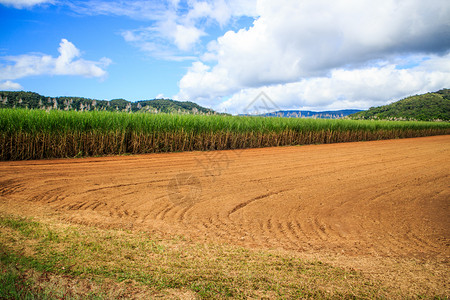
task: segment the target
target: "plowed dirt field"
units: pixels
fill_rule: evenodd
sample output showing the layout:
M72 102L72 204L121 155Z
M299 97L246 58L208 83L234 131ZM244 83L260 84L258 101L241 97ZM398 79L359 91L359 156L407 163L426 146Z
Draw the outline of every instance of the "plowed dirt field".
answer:
M0 162L0 201L3 212L19 212L25 215L50 214L67 221L104 227L121 227L184 235L196 239L224 242L253 247L278 248L303 252L324 252L351 255L402 256L422 258L437 257L449 258L450 226L450 135L412 139L228 151L158 154L134 156L7 162Z
M226 243L240 246L285 251L357 269L408 295L433 294L450 295L449 269L450 247L450 135L410 139L226 151L177 153L130 156L32 161L0 162L0 211L8 214L51 218L59 221L100 227L157 232L159 236L181 235L195 241L217 243Z

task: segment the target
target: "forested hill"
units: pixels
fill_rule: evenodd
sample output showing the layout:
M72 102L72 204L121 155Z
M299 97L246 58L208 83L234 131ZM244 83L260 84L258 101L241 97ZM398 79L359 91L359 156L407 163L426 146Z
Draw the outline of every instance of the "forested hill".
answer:
M412 96L396 102L383 106L370 108L369 110L360 112L350 115L350 118L359 119L377 119L400 120L410 120L433 121L441 120L444 121L450 121L450 89L443 89L436 92Z
M144 100L135 102L131 102L124 99L104 100L91 99L79 97L49 97L43 96L37 93L20 91L21 92L0 91L0 108L15 108L43 109L74 110L81 111L104 110L108 111L147 112L156 113L160 112L167 113L191 113L212 114L216 113L213 110L203 107L195 103L187 101L178 101L167 99Z

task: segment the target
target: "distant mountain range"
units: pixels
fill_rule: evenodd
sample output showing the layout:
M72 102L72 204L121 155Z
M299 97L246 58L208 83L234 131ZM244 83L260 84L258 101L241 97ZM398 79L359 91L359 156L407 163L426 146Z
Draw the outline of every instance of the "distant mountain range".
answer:
M420 95L411 96L388 105L370 108L369 110L356 113L348 117L355 119L373 119L396 120L409 120L432 121L450 121L450 89L443 89L436 92L428 93Z
M195 103L187 101L177 101L169 99L162 99L144 100L133 102L128 101L124 99L105 100L101 100L78 97L51 97L43 96L37 93L20 91L21 92L0 91L0 108L18 108L41 109L48 109L87 111L99 110L108 111L145 112L156 113L160 112L165 113L184 113L191 114L195 113L206 114L216 114L214 110L203 107Z
M361 111L362 110L350 109L344 109L346 110L326 111L319 111L297 110L281 110L269 113L261 114L257 116L273 117L277 117L300 118L313 118L334 119L341 118Z

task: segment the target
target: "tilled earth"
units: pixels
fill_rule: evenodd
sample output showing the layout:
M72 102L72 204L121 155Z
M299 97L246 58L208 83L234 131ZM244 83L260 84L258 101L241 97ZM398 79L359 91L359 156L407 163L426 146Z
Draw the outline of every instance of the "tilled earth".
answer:
M424 260L438 260L448 268L450 232L450 135L410 139L225 151L155 154L131 156L30 161L0 162L0 209L5 212L23 215L50 215L63 221L98 226L154 231L170 235L182 235L200 241L227 243L248 247L279 249L304 253L321 253L346 257L377 257Z

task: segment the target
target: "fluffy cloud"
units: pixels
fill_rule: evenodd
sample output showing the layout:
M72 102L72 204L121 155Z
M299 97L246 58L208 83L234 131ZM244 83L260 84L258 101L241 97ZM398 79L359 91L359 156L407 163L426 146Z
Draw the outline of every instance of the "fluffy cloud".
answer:
M223 27L228 24L235 18L243 16L256 15L256 0L213 0L201 1L195 0L181 1L177 0L153 1L134 0L130 1L99 1L76 2L68 4L73 10L81 14L98 15L110 15L125 16L135 19L149 21L150 25L142 28L123 30L122 35L126 41L153 56L166 59L192 59L193 55L186 55L194 52L199 45L202 37L207 36L207 28L212 25Z
M400 99L413 94L439 90L450 85L450 54L442 57L436 56L431 57L413 68L405 69L399 68L398 65L388 64L381 66L354 69L350 70L338 69L331 71L330 75L325 77L312 77L295 82L243 89L236 93L229 99L218 106L219 110L231 113L240 113L263 91L279 109L301 109L319 110L355 108L366 109L372 106L384 105L388 102Z
M190 50L196 45L200 38L206 34L203 31L198 29L194 26L186 26L177 24L169 20L168 20L156 27L154 26L143 28L123 31L122 35L125 40L137 47L141 50L150 54L156 57L171 60L176 60L195 59L194 56L185 55L181 54ZM174 49L173 44L177 47Z
M0 4L6 5L7 6L11 6L20 9L25 8L29 8L36 5L47 3L52 3L55 1L51 0L0 0Z
M9 80L6 80L8 81L0 82L0 90L21 90L22 88L22 86L20 84L13 82Z
M202 60L195 62L179 83L180 91L177 98L188 99L208 104L231 95L231 99L221 106L231 108L231 102L237 108L245 95L245 90L286 88L291 90L292 105L310 107L333 107L333 102L322 100L327 98L326 90L333 95L341 93L340 101L344 106L349 103L360 107L370 104L370 94L358 95L357 91L378 82L376 89L390 90L390 97L450 84L447 53L450 48L450 4L445 0L437 0L426 2L419 0L402 1L396 0L381 0L376 2L369 0L346 0L338 1L320 0L312 1L282 0L278 1L258 0L256 8L258 17L250 28L237 31L230 31L208 45L208 51L202 56ZM422 58L432 54L434 59L429 62L418 62L423 70L407 68L398 71L401 59ZM313 95L307 91L313 87L324 90ZM411 84L405 78L425 81ZM402 84L402 88L393 87L392 82ZM439 57L443 57L442 65L435 63ZM343 91L342 81L346 84L347 90ZM299 99L308 99L314 103L304 102ZM386 76L395 81L385 80ZM373 93L375 97L381 93Z
M77 57L81 56L80 51L72 43L65 39L62 39L58 51L60 55L55 58L49 55L43 55L29 54L17 56L12 56L4 58L8 63L4 66L0 66L0 80L12 80L35 75L76 75L88 77L103 77L107 74L104 68L108 66L112 61L104 57L97 62L85 60Z

